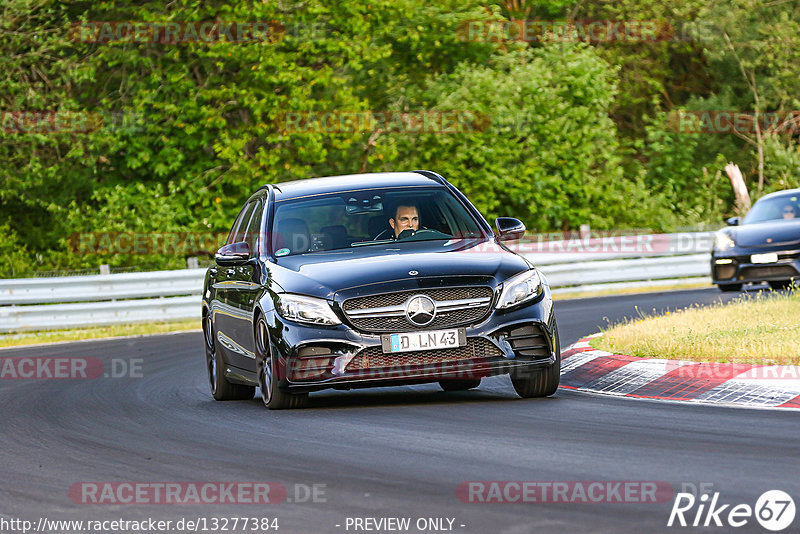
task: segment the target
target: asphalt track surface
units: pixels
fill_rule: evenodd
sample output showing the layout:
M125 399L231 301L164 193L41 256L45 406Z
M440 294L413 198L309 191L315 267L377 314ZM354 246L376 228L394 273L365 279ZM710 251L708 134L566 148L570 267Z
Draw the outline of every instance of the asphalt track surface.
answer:
M200 332L3 350L0 356L89 356L101 358L108 367L112 359L142 359L141 377L82 380L0 380L0 518L80 520L216 518L237 516L278 518L280 533L365 532L346 527L348 518L410 517L412 533L418 518L451 518L454 532L475 533L638 533L683 531L766 532L752 517L743 528L666 528L673 499L657 503L464 503L455 490L464 481L664 481L679 492L683 485L711 484L721 504L754 504L764 490L783 489L800 505L800 414L791 411L736 409L617 398L560 390L552 399L518 400L506 376L486 379L477 391L444 393L435 385L312 394L312 408L299 411L268 411L259 401L215 402L208 392ZM270 505L77 504L67 495L71 485L88 481L136 482L233 481L279 482L287 488L289 501ZM611 321L636 314L635 308L660 311L731 298L709 289L559 301L556 305L563 347ZM314 502L299 502L294 492L315 484L325 492ZM800 513L786 533L800 530Z

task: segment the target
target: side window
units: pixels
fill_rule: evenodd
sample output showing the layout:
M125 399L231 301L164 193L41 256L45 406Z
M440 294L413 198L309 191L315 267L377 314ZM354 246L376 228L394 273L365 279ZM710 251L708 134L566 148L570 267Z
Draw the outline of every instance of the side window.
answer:
M258 255L258 245L261 232L261 224L263 208L263 203L260 201L256 201L256 205L246 230L243 240L247 242L253 255Z
M227 244L243 241L243 237L247 228L248 223L252 214L255 204L256 203L252 202L247 204L240 213L234 225L228 238Z
M237 230L240 225L243 218L249 206L250 205L245 205L240 211L235 220L232 226L229 234L226 240L226 244L230 244L235 242L234 239Z

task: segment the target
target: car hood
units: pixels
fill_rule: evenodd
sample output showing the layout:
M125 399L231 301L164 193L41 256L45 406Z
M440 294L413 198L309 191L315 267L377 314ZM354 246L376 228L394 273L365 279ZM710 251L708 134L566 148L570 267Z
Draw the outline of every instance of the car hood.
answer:
M511 252L491 239L485 240L464 240L395 243L354 248L336 251L321 252L278 258L276 262L280 269L274 269L274 278L284 291L332 299L339 293L349 295L379 291L389 291L428 286L437 286L464 283L482 283L492 285L529 268L530 264L522 257Z
M768 221L728 228L728 231L738 247L754 247L763 246L790 245L800 243L800 219L795 220L786 220Z

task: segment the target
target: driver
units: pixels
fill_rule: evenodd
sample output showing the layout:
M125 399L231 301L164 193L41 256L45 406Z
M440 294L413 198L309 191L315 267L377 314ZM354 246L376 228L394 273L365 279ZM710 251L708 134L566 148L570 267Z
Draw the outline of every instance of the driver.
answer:
M396 207L395 213L393 218L390 218L388 222L394 233L394 239L397 239L403 230L412 230L412 233L419 230L419 214L416 206L409 204L401 204Z
M793 205L791 204L786 204L782 210L782 215L783 219L794 219L796 216L795 209Z

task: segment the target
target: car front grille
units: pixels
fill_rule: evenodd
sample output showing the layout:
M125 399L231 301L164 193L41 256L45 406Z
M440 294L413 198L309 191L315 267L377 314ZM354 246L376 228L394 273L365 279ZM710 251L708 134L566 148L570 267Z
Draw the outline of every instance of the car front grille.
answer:
M437 364L467 360L478 360L502 356L503 352L489 340L482 338L469 338L466 346L454 348L425 351L415 351L391 354L385 354L380 346L370 347L361 351L351 360L346 369L350 372L372 369L395 368L404 369L408 367Z
M474 323L483 319L490 311L493 294L491 287L481 286L469 286L467 287L422 289L351 298L343 302L342 308L348 319L356 329L369 332L393 332L426 329L446 328ZM406 318L405 305L408 300L417 295L429 296L436 304L436 315L432 322L423 326L416 325Z
M773 265L775 266L751 267L745 267L740 270L740 275L746 280L758 279L763 277L765 279L770 278L781 277L790 278L798 276L798 272L790 265Z

